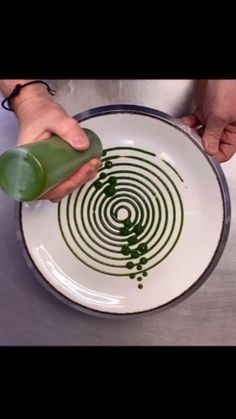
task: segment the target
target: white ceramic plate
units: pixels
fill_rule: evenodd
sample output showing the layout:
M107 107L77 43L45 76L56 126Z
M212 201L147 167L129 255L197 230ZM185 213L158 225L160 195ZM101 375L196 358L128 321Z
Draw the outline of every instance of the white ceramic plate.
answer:
M203 283L215 267L223 251L228 236L230 221L230 198L224 175L219 165L205 154L198 136L176 120L158 111L148 108L130 105L113 105L89 110L75 117L82 125L95 131L101 139L105 150L102 168L98 175L96 184L92 181L66 198L58 205L43 201L19 205L19 225L18 236L23 244L24 252L28 263L35 274L56 296L78 309L97 315L132 315L168 307L189 295Z

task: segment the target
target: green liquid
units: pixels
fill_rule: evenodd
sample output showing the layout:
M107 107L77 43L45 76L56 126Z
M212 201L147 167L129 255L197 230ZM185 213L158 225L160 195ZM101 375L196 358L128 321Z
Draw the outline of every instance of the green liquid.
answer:
M123 223L125 227L130 228L132 224L131 220L129 219L131 218L128 218L124 220Z
M138 258L139 256L139 252L137 250L133 250L132 252L131 250L131 258Z
M88 187L82 199L81 210L79 214L79 218L85 233L82 232L77 221L78 215L76 208L79 201L82 188L78 193L74 206L74 223L80 238L80 242L74 240L80 250L81 254L85 254L91 259L91 264L83 262L92 269L105 274L117 276L127 276L131 279L135 279L135 272L128 273L130 269L135 269L139 279L148 276L148 271L165 259L175 246L180 236L183 225L183 206L181 198L175 184L168 174L164 172L162 168L148 160L135 156L120 154L109 156L109 151L130 150L144 153L151 156L156 156L144 150L118 147L111 149L106 149L100 174L99 179L104 179L108 176L102 170L111 168L111 175L97 191L94 181L94 191L91 195L92 185ZM168 244L174 230L177 216L175 208L178 203L178 217L180 224L173 240L162 257L152 263L151 262ZM106 257L108 261L103 263L104 267L114 267L118 270L112 273L95 267L92 261L99 263L99 256L104 256L103 250L111 254ZM95 257L84 250L83 243L91 247L91 243L86 238L86 234L100 249ZM127 219L119 220L119 212L121 208L127 210ZM123 163L119 163L120 157L130 159L125 163L126 169L122 170ZM169 225L168 233L160 248L156 247L166 232ZM130 185L134 185L134 178L137 183L135 193L131 193ZM133 263L129 259L137 259L140 255L139 263ZM119 272L119 268L128 269L127 273ZM147 176L141 172L144 164ZM86 207L87 222L85 222L84 212ZM68 208L68 226L71 212ZM167 184L167 179L171 183L173 190ZM132 218L130 210L128 205L132 206ZM91 235L90 230L95 234L96 239ZM85 206L85 203L89 195L89 201ZM165 188L165 195L161 192ZM78 260L82 258L77 254ZM168 195L168 201L164 197ZM175 169L171 167L175 174ZM182 178L178 177L182 183ZM144 253L146 257L141 257ZM75 255L77 252L72 250Z
M111 168L113 164L112 163L111 161L106 161L105 166L105 168Z
M117 182L117 178L113 176L109 177L108 181L110 184L115 185Z
M31 201L40 197L53 188L72 175L83 165L90 160L96 157L101 157L102 153L102 147L101 142L97 135L90 130L84 128L84 130L90 141L90 147L84 151L78 151L74 149L65 141L56 136L52 136L51 138L22 146L19 146L7 151L0 156L0 186L6 194L18 201Z
M99 177L101 179L105 179L107 175L105 174L107 173L101 173Z
M130 250L128 246L127 245L124 245L123 247L122 245L121 252L124 256L125 255L129 255L130 254Z
M132 269L134 266L135 265L131 262L128 262L126 265L127 269Z

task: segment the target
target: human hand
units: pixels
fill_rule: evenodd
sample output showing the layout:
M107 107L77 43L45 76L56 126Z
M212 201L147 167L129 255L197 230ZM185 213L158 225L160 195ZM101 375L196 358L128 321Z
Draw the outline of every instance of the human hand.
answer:
M41 141L49 137L53 134L57 135L67 142L73 147L78 150L85 150L89 145L89 140L80 126L74 119L69 116L61 106L53 101L48 95L43 85L43 90L37 90L37 94L31 94L24 98L20 102L20 97L13 105L20 124L20 130L17 144L20 145L31 143L33 141ZM74 174L59 185L39 199L48 199L57 202L77 188L94 178L100 166L100 159L93 159L85 164Z
M220 163L227 161L232 157L236 150L236 80L199 80L196 85L195 96L195 109L193 113L182 118L181 119L185 124L192 128L203 125L199 132L202 134L202 139L204 147L209 154L214 156Z

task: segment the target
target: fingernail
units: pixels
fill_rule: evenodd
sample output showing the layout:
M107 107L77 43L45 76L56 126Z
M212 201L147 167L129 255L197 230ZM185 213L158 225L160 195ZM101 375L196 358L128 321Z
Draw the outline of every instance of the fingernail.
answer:
M96 168L94 169L99 169L101 165L101 161L97 159L92 159L90 162L90 164L94 166Z
M75 139L74 140L73 142L76 148L79 149L85 149L89 146L89 142L88 138L84 135L81 135L81 136Z
M61 201L61 199L54 199L50 201L53 203L57 203Z
M207 143L206 146L206 148L208 152L213 154L217 153L218 150L216 144L214 143Z

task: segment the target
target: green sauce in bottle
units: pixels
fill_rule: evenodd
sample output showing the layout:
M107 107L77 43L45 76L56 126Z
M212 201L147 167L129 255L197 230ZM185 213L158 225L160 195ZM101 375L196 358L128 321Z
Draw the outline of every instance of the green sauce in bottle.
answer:
M103 152L101 142L98 136L91 130L84 128L84 131L90 141L90 145L88 149L83 151L78 151L74 149L68 143L56 136L53 136L48 139L30 144L16 147L7 151L0 156L0 186L4 192L17 201L31 201L38 198L56 186L69 177L85 163L94 158L100 158Z

